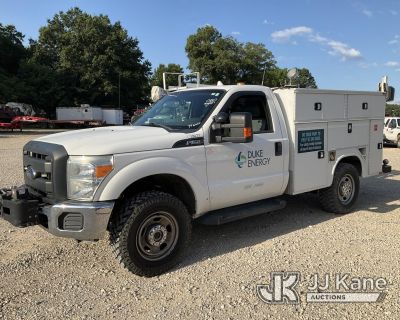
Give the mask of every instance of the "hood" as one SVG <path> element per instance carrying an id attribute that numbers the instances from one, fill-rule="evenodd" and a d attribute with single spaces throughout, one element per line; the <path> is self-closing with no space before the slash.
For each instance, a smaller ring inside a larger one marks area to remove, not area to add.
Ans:
<path id="1" fill-rule="evenodd" d="M 166 149 L 171 148 L 176 141 L 189 138 L 189 134 L 178 132 L 169 132 L 162 128 L 142 126 L 118 126 L 114 127 L 105 127 L 72 131 L 49 135 L 35 140 L 64 146 L 69 155 L 100 155 L 124 153 L 153 150 Z"/>

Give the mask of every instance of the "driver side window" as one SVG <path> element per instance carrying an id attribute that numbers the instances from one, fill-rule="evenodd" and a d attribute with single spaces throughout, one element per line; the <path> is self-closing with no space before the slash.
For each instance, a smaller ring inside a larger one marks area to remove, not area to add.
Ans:
<path id="1" fill-rule="evenodd" d="M 228 110 L 228 114 L 235 112 L 250 112 L 252 115 L 253 134 L 262 133 L 268 133 L 273 132 L 273 129 L 270 112 L 265 94 L 249 94 L 247 95 L 242 95 L 237 98 L 233 100 Z"/>

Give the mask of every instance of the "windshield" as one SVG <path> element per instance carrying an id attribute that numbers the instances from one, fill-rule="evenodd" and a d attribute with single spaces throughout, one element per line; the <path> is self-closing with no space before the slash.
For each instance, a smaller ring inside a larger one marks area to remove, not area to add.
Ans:
<path id="1" fill-rule="evenodd" d="M 143 115 L 132 125 L 137 126 L 146 125 L 151 126 L 161 126 L 170 129 L 197 129 L 213 108 L 222 97 L 225 91 L 221 90 L 194 90 L 192 91 L 188 91 L 174 92 L 164 97 L 158 101 Z"/>

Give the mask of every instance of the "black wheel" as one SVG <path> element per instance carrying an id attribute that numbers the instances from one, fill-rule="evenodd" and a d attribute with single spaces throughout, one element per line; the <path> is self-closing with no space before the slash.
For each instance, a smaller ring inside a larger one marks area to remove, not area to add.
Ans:
<path id="1" fill-rule="evenodd" d="M 138 194 L 130 198 L 123 200 L 121 204 L 117 207 L 117 211 L 113 219 L 110 223 L 110 243 L 117 258 L 123 266 L 132 272 L 140 276 L 152 277 L 163 273 L 170 269 L 178 263 L 183 253 L 187 247 L 191 236 L 191 218 L 184 204 L 177 198 L 167 193 L 156 191 L 151 191 Z"/>
<path id="2" fill-rule="evenodd" d="M 400 148 L 400 135 L 398 135 L 397 138 L 397 148 Z"/>
<path id="3" fill-rule="evenodd" d="M 357 169 L 353 165 L 345 163 L 339 163 L 335 171 L 332 185 L 325 189 L 319 190 L 319 200 L 322 207 L 325 211 L 341 214 L 347 213 L 351 211 L 353 205 L 358 198 L 359 188 L 359 175 Z"/>

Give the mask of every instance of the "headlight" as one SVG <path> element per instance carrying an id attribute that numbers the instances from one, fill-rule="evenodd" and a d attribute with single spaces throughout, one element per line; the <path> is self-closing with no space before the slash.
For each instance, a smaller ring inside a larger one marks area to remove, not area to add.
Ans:
<path id="1" fill-rule="evenodd" d="M 102 180 L 113 170 L 113 156 L 70 156 L 67 163 L 67 191 L 69 199 L 80 200 L 92 200 L 95 193 Z"/>

